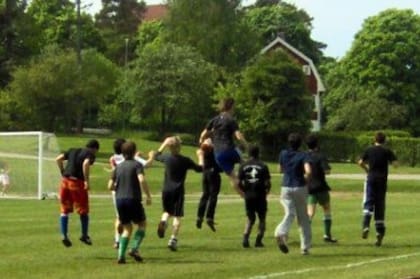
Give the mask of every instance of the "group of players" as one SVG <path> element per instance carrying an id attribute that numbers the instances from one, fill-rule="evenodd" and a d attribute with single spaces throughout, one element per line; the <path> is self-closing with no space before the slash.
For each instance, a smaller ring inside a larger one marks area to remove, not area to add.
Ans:
<path id="1" fill-rule="evenodd" d="M 169 222 L 169 218 L 173 217 L 171 234 L 167 247 L 173 251 L 177 250 L 178 236 L 184 211 L 185 180 L 188 169 L 202 173 L 202 183 L 203 191 L 198 205 L 196 225 L 200 230 L 204 220 L 211 230 L 216 231 L 215 213 L 221 182 L 220 173 L 225 173 L 229 179 L 232 186 L 244 200 L 247 219 L 243 235 L 242 246 L 246 248 L 250 247 L 250 234 L 258 216 L 258 230 L 255 241 L 255 247 L 264 247 L 263 240 L 266 228 L 267 196 L 271 188 L 271 181 L 269 169 L 259 158 L 259 147 L 247 143 L 233 115 L 235 101 L 231 98 L 225 98 L 220 105 L 220 114 L 210 120 L 200 135 L 200 147 L 197 151 L 198 164 L 188 157 L 181 155 L 181 139 L 175 136 L 166 138 L 157 151 L 150 151 L 147 160 L 139 158 L 135 142 L 117 139 L 114 144 L 115 154 L 109 159 L 113 170 L 107 186 L 113 193 L 117 214 L 115 225 L 115 246 L 118 250 L 118 264 L 126 263 L 126 253 L 140 263 L 143 259 L 138 251 L 146 231 L 146 216 L 142 201 L 142 195 L 146 194 L 146 205 L 151 205 L 151 194 L 143 171 L 155 160 L 165 164 L 165 170 L 162 194 L 162 205 L 163 211 L 157 230 L 158 237 L 164 238 Z M 287 237 L 292 224 L 296 216 L 301 234 L 301 254 L 307 255 L 311 246 L 311 220 L 315 213 L 316 204 L 320 203 L 324 212 L 324 241 L 332 243 L 338 242 L 331 236 L 331 213 L 329 187 L 324 176 L 331 170 L 326 157 L 320 152 L 317 138 L 314 134 L 307 137 L 306 141 L 308 152 L 300 151 L 302 139 L 298 133 L 291 133 L 288 138 L 289 148 L 281 151 L 279 158 L 279 169 L 283 174 L 281 193 L 281 202 L 284 208 L 284 216 L 274 233 L 279 249 L 284 253 L 288 253 Z M 67 248 L 73 245 L 68 236 L 68 216 L 75 206 L 80 216 L 82 233 L 80 240 L 88 245 L 93 244 L 88 234 L 89 212 L 88 198 L 90 165 L 94 162 L 96 153 L 99 149 L 99 143 L 94 139 L 87 143 L 86 148 L 73 148 L 58 156 L 56 160 L 63 177 L 60 190 L 61 214 L 60 219 L 62 242 Z M 396 160 L 394 153 L 383 146 L 385 135 L 379 132 L 376 136 L 375 145 L 367 149 L 358 164 L 367 171 L 362 237 L 367 238 L 372 214 L 374 214 L 377 234 L 376 246 L 380 246 L 385 232 L 384 217 L 388 164 Z M 247 147 L 249 158 L 244 163 L 234 142 L 235 138 Z M 133 233 L 133 223 L 136 227 L 130 248 L 128 249 L 130 239 Z M 236 163 L 241 163 L 237 173 L 233 171 Z"/>

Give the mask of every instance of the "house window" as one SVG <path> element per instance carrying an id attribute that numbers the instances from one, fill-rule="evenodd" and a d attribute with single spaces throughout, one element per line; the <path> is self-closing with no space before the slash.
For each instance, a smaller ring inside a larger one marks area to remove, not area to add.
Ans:
<path id="1" fill-rule="evenodd" d="M 306 76 L 310 76 L 311 74 L 311 69 L 309 65 L 303 65 L 302 68 L 303 72 Z"/>

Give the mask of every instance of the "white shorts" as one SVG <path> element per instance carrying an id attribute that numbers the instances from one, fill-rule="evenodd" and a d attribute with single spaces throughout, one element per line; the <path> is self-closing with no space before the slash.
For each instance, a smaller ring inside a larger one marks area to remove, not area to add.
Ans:
<path id="1" fill-rule="evenodd" d="M 3 185 L 9 185 L 10 182 L 9 175 L 4 173 L 2 174 L 0 174 L 0 183 Z"/>

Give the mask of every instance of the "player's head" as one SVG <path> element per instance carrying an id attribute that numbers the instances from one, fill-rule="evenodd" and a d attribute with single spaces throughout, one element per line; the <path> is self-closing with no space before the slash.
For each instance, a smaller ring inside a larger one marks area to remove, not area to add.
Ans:
<path id="1" fill-rule="evenodd" d="M 379 144 L 384 144 L 386 140 L 386 137 L 384 133 L 382 132 L 377 132 L 375 135 L 375 142 Z"/>
<path id="2" fill-rule="evenodd" d="M 230 97 L 229 97 L 222 99 L 219 104 L 219 110 L 222 112 L 228 112 L 233 110 L 234 106 L 234 99 Z"/>
<path id="3" fill-rule="evenodd" d="M 170 138 L 172 139 L 171 140 L 168 146 L 171 153 L 174 154 L 179 154 L 181 149 L 181 144 L 182 142 L 179 136 L 174 136 Z"/>
<path id="4" fill-rule="evenodd" d="M 291 133 L 290 135 L 289 133 L 288 140 L 289 146 L 294 150 L 298 150 L 300 147 L 302 143 L 302 139 L 300 135 L 301 134 L 295 133 Z"/>
<path id="5" fill-rule="evenodd" d="M 119 138 L 115 140 L 113 144 L 114 153 L 117 154 L 121 154 L 122 152 L 121 148 L 122 146 L 126 141 L 126 140 L 122 138 Z"/>
<path id="6" fill-rule="evenodd" d="M 315 134 L 311 134 L 307 136 L 306 140 L 306 144 L 308 148 L 312 150 L 317 149 L 319 145 L 319 141 L 317 136 Z"/>
<path id="7" fill-rule="evenodd" d="M 96 152 L 98 151 L 100 146 L 98 141 L 96 139 L 92 139 L 88 141 L 86 145 L 87 148 L 92 150 L 92 151 Z"/>
<path id="8" fill-rule="evenodd" d="M 259 158 L 259 154 L 260 152 L 259 147 L 256 145 L 250 145 L 248 149 L 248 153 L 249 157 L 251 157 L 255 159 L 258 159 Z"/>
<path id="9" fill-rule="evenodd" d="M 129 160 L 134 158 L 135 154 L 137 149 L 136 150 L 136 145 L 134 142 L 130 141 L 127 141 L 122 144 L 121 149 L 123 155 L 126 160 Z"/>

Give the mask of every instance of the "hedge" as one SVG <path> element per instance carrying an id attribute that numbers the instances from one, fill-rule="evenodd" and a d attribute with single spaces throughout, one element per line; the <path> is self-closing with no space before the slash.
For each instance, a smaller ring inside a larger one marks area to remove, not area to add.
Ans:
<path id="1" fill-rule="evenodd" d="M 327 155 L 330 161 L 335 162 L 355 162 L 358 160 L 365 149 L 374 143 L 374 131 L 369 136 L 365 133 L 355 136 L 354 134 L 334 133 L 322 132 L 318 134 L 322 151 Z M 403 165 L 413 166 L 420 165 L 420 138 L 408 137 L 401 137 L 398 135 L 406 135 L 405 132 L 397 135 L 387 136 L 386 146 L 393 150 L 397 157 L 399 162 Z"/>

